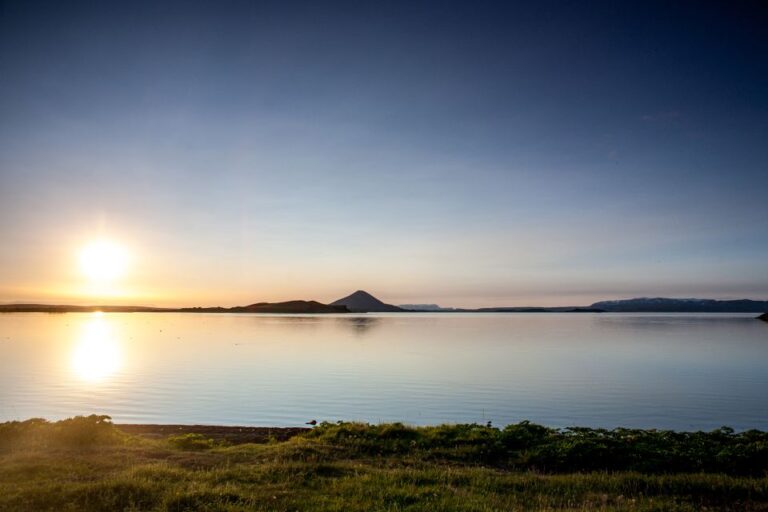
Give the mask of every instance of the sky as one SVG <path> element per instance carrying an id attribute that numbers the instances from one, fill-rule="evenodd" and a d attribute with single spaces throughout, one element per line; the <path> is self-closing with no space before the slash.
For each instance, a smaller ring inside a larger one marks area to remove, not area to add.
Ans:
<path id="1" fill-rule="evenodd" d="M 233 305 L 293 299 L 333 300 L 361 288 L 390 303 L 436 303 L 446 306 L 580 305 L 606 299 L 652 296 L 768 299 L 768 31 L 768 9 L 757 2 L 308 2 L 208 1 L 43 2 L 14 0 L 0 3 L 0 302 L 99 303 L 162 305 Z M 119 247 L 126 264 L 107 285 L 95 287 L 82 263 L 82 249 L 101 239 Z"/>

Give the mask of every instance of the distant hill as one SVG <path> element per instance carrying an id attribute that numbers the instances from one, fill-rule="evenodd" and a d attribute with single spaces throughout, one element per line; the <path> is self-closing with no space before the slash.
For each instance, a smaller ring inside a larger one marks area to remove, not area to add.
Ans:
<path id="1" fill-rule="evenodd" d="M 602 301 L 594 303 L 589 307 L 600 309 L 609 312 L 721 312 L 734 313 L 738 312 L 751 313 L 765 312 L 768 308 L 768 301 L 755 301 L 746 299 L 734 300 L 722 300 L 687 298 L 635 298 L 631 299 Z"/>
<path id="2" fill-rule="evenodd" d="M 350 312 L 401 312 L 406 310 L 396 306 L 384 303 L 370 294 L 362 290 L 358 290 L 350 295 L 332 302 L 330 306 L 345 306 Z"/>
<path id="3" fill-rule="evenodd" d="M 293 300 L 284 302 L 274 303 L 262 302 L 244 306 L 238 306 L 230 308 L 214 307 L 204 307 L 182 308 L 177 311 L 181 312 L 215 312 L 238 313 L 270 313 L 293 314 L 343 313 L 350 312 L 344 306 L 333 306 L 320 303 L 316 301 Z"/>
<path id="4" fill-rule="evenodd" d="M 397 306 L 404 310 L 415 311 L 439 311 L 444 310 L 439 305 L 435 304 L 401 304 Z"/>

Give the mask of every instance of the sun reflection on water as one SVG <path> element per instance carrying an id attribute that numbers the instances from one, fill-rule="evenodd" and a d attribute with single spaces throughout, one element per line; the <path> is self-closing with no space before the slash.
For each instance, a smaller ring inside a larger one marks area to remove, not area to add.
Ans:
<path id="1" fill-rule="evenodd" d="M 122 355 L 119 341 L 113 332 L 108 320 L 101 313 L 97 312 L 92 315 L 83 325 L 78 339 L 72 353 L 71 364 L 72 371 L 82 380 L 90 382 L 101 382 L 119 370 L 122 360 Z"/>

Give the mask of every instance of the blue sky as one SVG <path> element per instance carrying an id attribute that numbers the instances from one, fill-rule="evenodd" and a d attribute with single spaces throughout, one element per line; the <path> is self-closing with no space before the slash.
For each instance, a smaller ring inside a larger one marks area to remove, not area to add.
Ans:
<path id="1" fill-rule="evenodd" d="M 80 291 L 74 254 L 88 240 L 104 236 L 123 244 L 134 256 L 114 301 L 166 304 L 239 304 L 251 301 L 303 298 L 329 301 L 361 287 L 391 302 L 431 302 L 459 306 L 588 303 L 595 300 L 646 295 L 768 298 L 768 205 L 764 186 L 768 172 L 768 37 L 762 27 L 768 18 L 759 4 L 632 2 L 498 2 L 330 2 L 2 2 L 0 40 L 0 301 L 93 302 Z"/>

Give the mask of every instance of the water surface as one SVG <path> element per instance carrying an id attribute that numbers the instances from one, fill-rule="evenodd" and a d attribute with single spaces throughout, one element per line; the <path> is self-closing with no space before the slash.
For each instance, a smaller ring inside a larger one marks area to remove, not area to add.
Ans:
<path id="1" fill-rule="evenodd" d="M 768 429 L 768 324 L 754 320 L 752 314 L 419 314 L 307 315 L 100 313 L 45 314 L 0 314 L 0 420 L 40 417 L 55 419 L 79 414 L 108 413 L 118 422 L 233 424 L 291 426 L 314 420 L 404 421 L 415 424 L 492 421 L 497 426 L 526 419 L 552 426 L 619 426 L 685 429 L 709 429 L 721 426 Z"/>

